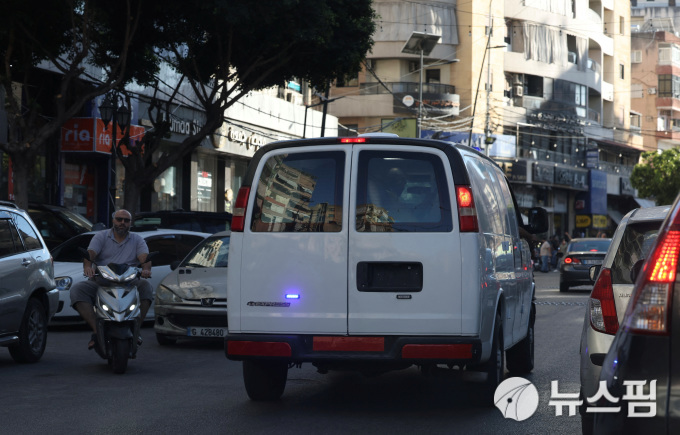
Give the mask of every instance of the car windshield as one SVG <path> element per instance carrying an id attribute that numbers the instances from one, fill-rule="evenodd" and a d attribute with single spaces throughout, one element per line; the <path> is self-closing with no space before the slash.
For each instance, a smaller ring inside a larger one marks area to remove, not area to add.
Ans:
<path id="1" fill-rule="evenodd" d="M 661 220 L 656 222 L 648 222 L 628 225 L 625 230 L 613 261 L 611 268 L 612 284 L 634 284 L 629 273 L 637 261 L 645 259 L 651 247 L 656 239 L 661 224 Z"/>
<path id="2" fill-rule="evenodd" d="M 568 250 L 570 252 L 606 252 L 611 244 L 611 239 L 603 239 L 601 240 L 577 241 L 571 243 Z"/>
<path id="3" fill-rule="evenodd" d="M 72 238 L 59 245 L 52 251 L 52 255 L 55 262 L 82 262 L 83 258 L 81 254 L 78 250 L 78 248 L 82 248 L 86 249 L 89 245 L 90 241 L 94 234 L 84 234 Z"/>
<path id="4" fill-rule="evenodd" d="M 208 267 L 212 268 L 217 267 L 227 267 L 229 244 L 229 236 L 213 236 L 206 239 L 194 248 L 190 254 L 184 259 L 180 265 L 182 267 Z"/>

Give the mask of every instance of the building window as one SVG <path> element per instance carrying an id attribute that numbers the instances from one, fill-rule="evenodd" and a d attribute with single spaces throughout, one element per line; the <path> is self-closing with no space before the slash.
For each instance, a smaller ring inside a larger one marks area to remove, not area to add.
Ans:
<path id="1" fill-rule="evenodd" d="M 630 126 L 631 130 L 641 131 L 641 114 L 631 112 L 630 115 Z"/>
<path id="2" fill-rule="evenodd" d="M 435 69 L 429 70 L 430 69 L 426 70 L 426 83 L 433 83 L 437 84 L 441 83 L 440 79 L 440 75 L 441 71 L 439 69 Z"/>
<path id="3" fill-rule="evenodd" d="M 658 76 L 658 91 L 659 97 L 674 98 L 680 98 L 680 76 L 671 75 L 667 74 L 663 74 Z"/>
<path id="4" fill-rule="evenodd" d="M 336 81 L 336 87 L 357 87 L 359 84 L 358 74 L 353 76 L 349 75 L 345 76 L 341 78 Z"/>
<path id="5" fill-rule="evenodd" d="M 619 73 L 620 79 L 624 79 L 625 77 L 624 72 L 625 74 L 625 66 L 622 64 L 620 64 L 619 67 Z"/>
<path id="6" fill-rule="evenodd" d="M 620 34 L 623 35 L 625 34 L 625 24 L 624 17 L 620 15 L 619 20 Z"/>

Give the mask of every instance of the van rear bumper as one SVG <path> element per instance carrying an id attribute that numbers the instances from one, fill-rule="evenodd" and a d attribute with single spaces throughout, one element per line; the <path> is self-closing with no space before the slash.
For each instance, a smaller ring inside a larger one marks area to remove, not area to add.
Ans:
<path id="1" fill-rule="evenodd" d="M 313 335 L 229 334 L 225 339 L 225 354 L 228 359 L 236 361 L 251 359 L 284 360 L 291 362 L 387 362 L 402 362 L 412 364 L 479 364 L 482 349 L 481 341 L 477 338 L 435 336 L 335 336 Z"/>

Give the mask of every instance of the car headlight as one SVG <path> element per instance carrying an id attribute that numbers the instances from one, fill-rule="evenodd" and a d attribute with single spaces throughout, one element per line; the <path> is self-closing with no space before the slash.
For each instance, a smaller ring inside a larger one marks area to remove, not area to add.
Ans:
<path id="1" fill-rule="evenodd" d="M 73 282 L 72 278 L 67 276 L 63 276 L 61 277 L 57 277 L 55 280 L 56 284 L 56 288 L 60 291 L 65 291 L 69 290 Z"/>
<path id="2" fill-rule="evenodd" d="M 170 289 L 163 285 L 159 285 L 158 290 L 157 288 L 156 296 L 160 302 L 166 302 L 181 303 L 182 299 L 173 292 Z"/>

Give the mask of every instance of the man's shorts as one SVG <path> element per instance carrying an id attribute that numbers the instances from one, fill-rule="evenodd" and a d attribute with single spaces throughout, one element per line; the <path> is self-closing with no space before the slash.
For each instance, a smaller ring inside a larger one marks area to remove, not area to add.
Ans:
<path id="1" fill-rule="evenodd" d="M 70 298 L 72 307 L 79 302 L 86 302 L 94 306 L 98 286 L 97 281 L 93 279 L 89 279 L 77 283 L 72 286 L 70 290 Z M 148 300 L 153 302 L 153 288 L 147 279 L 138 279 L 131 281 L 132 284 L 136 284 L 141 300 Z M 109 283 L 108 281 L 102 280 L 101 282 Z"/>

